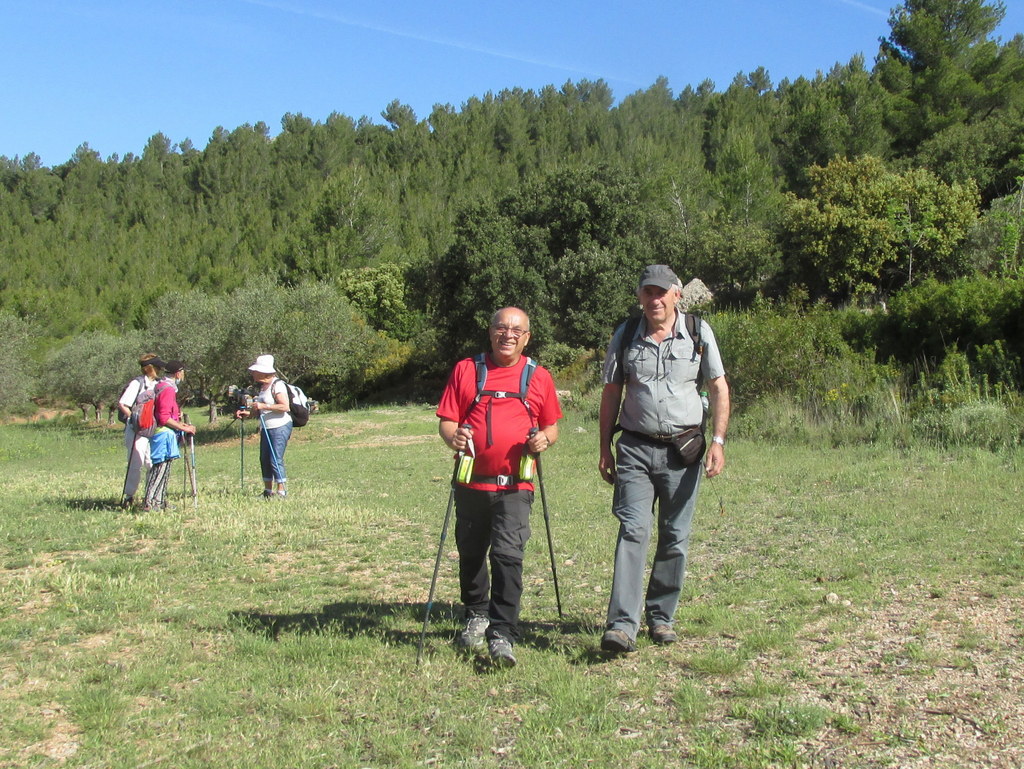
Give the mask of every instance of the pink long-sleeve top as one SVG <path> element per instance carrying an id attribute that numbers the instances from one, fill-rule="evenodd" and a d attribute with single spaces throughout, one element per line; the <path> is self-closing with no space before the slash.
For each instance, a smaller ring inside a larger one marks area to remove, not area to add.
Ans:
<path id="1" fill-rule="evenodd" d="M 165 379 L 157 386 L 160 390 L 156 397 L 154 411 L 157 424 L 162 427 L 171 419 L 180 421 L 181 411 L 176 399 L 176 388 L 172 383 Z M 166 385 L 161 388 L 160 384 Z"/>

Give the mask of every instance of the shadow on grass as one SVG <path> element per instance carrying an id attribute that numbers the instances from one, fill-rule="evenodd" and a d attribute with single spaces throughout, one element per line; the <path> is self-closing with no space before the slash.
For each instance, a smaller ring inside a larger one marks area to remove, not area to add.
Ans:
<path id="1" fill-rule="evenodd" d="M 102 510 L 111 510 L 121 512 L 126 512 L 122 507 L 120 498 L 102 497 L 68 498 L 53 498 L 47 501 L 54 506 L 64 505 L 72 509 L 87 511 Z"/>
<path id="2" fill-rule="evenodd" d="M 329 634 L 382 637 L 392 644 L 419 646 L 426 607 L 425 603 L 340 602 L 326 605 L 318 612 L 279 614 L 240 610 L 229 613 L 229 624 L 277 640 L 284 634 Z M 560 649 L 590 637 L 593 629 L 590 624 L 564 618 L 553 621 L 521 622 L 519 644 L 540 650 Z M 452 642 L 461 625 L 461 610 L 459 604 L 435 603 L 431 611 L 431 619 L 426 638 L 432 641 Z M 417 630 L 395 629 L 395 623 L 406 624 L 411 620 L 416 623 Z M 566 636 L 575 637 L 572 644 L 567 644 Z M 604 659 L 597 655 L 591 662 Z"/>
<path id="3" fill-rule="evenodd" d="M 418 643 L 420 633 L 394 629 L 395 619 L 412 618 L 418 613 L 421 623 L 426 605 L 398 603 L 341 602 L 326 605 L 318 612 L 304 612 L 289 614 L 277 614 L 242 610 L 229 613 L 229 620 L 232 625 L 278 640 L 283 633 L 307 634 L 332 634 L 352 636 L 366 635 L 384 637 L 394 643 Z M 444 621 L 453 614 L 454 608 L 449 604 L 435 604 L 432 610 L 432 620 Z M 443 634 L 436 631 L 428 633 L 428 637 L 435 637 Z"/>

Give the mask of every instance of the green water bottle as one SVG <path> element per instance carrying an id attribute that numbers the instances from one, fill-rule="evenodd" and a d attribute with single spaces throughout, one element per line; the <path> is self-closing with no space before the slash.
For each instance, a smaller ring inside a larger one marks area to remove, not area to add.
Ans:
<path id="1" fill-rule="evenodd" d="M 467 484 L 472 481 L 474 461 L 475 457 L 475 449 L 472 438 L 473 437 L 469 437 L 466 450 L 458 452 L 456 475 L 456 481 L 460 483 Z M 469 428 L 469 425 L 462 425 L 463 428 Z"/>
<path id="2" fill-rule="evenodd" d="M 533 481 L 535 476 L 536 468 L 536 456 L 530 453 L 524 445 L 524 450 L 521 459 L 519 471 L 519 480 L 524 481 Z M 538 428 L 534 427 L 527 433 L 530 438 L 538 432 Z"/>

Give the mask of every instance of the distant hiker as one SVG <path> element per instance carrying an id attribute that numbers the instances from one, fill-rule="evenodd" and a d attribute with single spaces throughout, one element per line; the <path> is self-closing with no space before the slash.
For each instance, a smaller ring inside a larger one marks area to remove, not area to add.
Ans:
<path id="1" fill-rule="evenodd" d="M 159 380 L 164 363 L 156 354 L 148 353 L 138 358 L 142 373 L 127 384 L 118 401 L 118 408 L 121 420 L 125 423 L 124 440 L 128 456 L 127 468 L 123 486 L 121 506 L 126 509 L 131 507 L 142 476 L 142 467 L 150 467 L 150 445 L 149 438 L 139 435 L 130 420 L 132 409 L 140 393 L 151 390 Z"/>
<path id="2" fill-rule="evenodd" d="M 177 399 L 177 390 L 185 375 L 184 363 L 175 360 L 164 363 L 164 377 L 153 387 L 156 392 L 154 414 L 158 428 L 150 440 L 150 452 L 151 466 L 147 474 L 145 497 L 142 511 L 163 510 L 167 508 L 166 493 L 172 461 L 180 456 L 178 446 L 180 433 L 196 434 L 195 426 L 181 421 L 181 412 Z"/>
<path id="3" fill-rule="evenodd" d="M 641 318 L 620 324 L 608 345 L 603 374 L 604 386 L 600 409 L 600 472 L 605 481 L 614 484 L 613 513 L 620 522 L 606 628 L 600 643 L 602 650 L 617 653 L 634 651 L 643 608 L 650 638 L 657 644 L 670 644 L 678 639 L 673 624 L 685 573 L 691 524 L 702 473 L 712 478 L 724 469 L 724 447 L 730 409 L 729 390 L 719 349 L 712 330 L 704 320 L 677 310 L 681 284 L 673 271 L 665 265 L 649 265 L 642 273 L 636 293 L 643 311 Z M 655 501 L 659 504 L 657 545 L 645 599 L 643 580 L 653 525 Z M 712 419 L 712 437 L 705 457 L 704 432 L 706 413 L 698 381 L 705 382 Z M 619 421 L 623 432 L 612 452 L 612 440 Z"/>
<path id="4" fill-rule="evenodd" d="M 274 355 L 260 355 L 248 369 L 253 380 L 261 388 L 253 400 L 244 407 L 236 411 L 236 417 L 243 419 L 253 417 L 260 419 L 260 459 L 264 489 L 263 498 L 283 498 L 287 495 L 286 486 L 287 480 L 284 461 L 285 451 L 293 429 L 293 422 L 286 383 L 277 376 Z"/>
<path id="5" fill-rule="evenodd" d="M 493 314 L 489 329 L 491 352 L 459 361 L 452 371 L 437 408 L 440 435 L 450 449 L 473 456 L 472 468 L 454 486 L 461 595 L 466 614 L 465 628 L 456 639 L 459 646 L 476 651 L 487 644 L 491 658 L 497 665 L 514 666 L 513 644 L 518 640 L 524 548 L 530 534 L 529 518 L 534 497 L 534 486 L 530 479 L 528 454 L 538 454 L 553 445 L 559 436 L 557 422 L 562 416 L 551 375 L 522 353 L 530 338 L 529 319 L 521 309 L 507 307 Z"/>

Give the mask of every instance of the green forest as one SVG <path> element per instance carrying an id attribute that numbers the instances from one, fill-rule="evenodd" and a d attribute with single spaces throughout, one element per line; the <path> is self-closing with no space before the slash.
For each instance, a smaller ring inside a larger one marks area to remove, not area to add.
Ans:
<path id="1" fill-rule="evenodd" d="M 754 405 L 787 393 L 820 417 L 829 407 L 864 416 L 884 391 L 901 405 L 964 403 L 963 392 L 1018 413 L 1024 340 L 1021 231 L 1024 224 L 1024 35 L 996 36 L 1006 6 L 981 0 L 907 0 L 891 9 L 888 32 L 870 63 L 863 55 L 824 68 L 814 77 L 774 83 L 765 69 L 739 74 L 723 89 L 708 81 L 675 92 L 664 78 L 618 100 L 602 80 L 493 92 L 419 116 L 397 99 L 383 108 L 383 125 L 334 113 L 322 122 L 287 113 L 276 136 L 262 123 L 215 129 L 204 149 L 154 134 L 139 156 L 102 158 L 85 143 L 62 166 L 44 167 L 36 155 L 0 159 L 0 329 L 14 356 L 0 371 L 0 411 L 17 414 L 44 402 L 108 406 L 146 349 L 187 360 L 196 402 L 216 404 L 256 353 L 274 352 L 285 374 L 327 405 L 343 407 L 373 398 L 429 397 L 455 359 L 480 347 L 487 318 L 496 307 L 514 303 L 530 313 L 534 332 L 530 352 L 583 394 L 611 331 L 636 303 L 631 288 L 647 263 L 668 263 L 685 280 L 700 278 L 716 296 L 706 311 L 722 340 L 739 408 L 755 423 Z"/>

